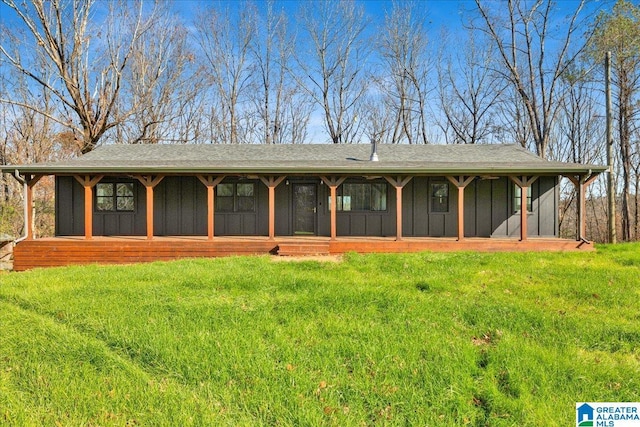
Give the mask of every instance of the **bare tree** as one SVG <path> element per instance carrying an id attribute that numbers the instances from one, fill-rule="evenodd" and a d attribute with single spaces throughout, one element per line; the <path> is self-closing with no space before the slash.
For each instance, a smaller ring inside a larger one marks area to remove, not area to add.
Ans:
<path id="1" fill-rule="evenodd" d="M 498 114 L 497 107 L 505 90 L 504 81 L 492 70 L 490 65 L 495 53 L 492 45 L 479 42 L 477 36 L 469 31 L 464 50 L 447 50 L 442 60 L 438 62 L 437 70 L 438 78 L 438 92 L 441 110 L 443 114 L 441 127 L 448 143 L 474 144 L 488 141 L 488 139 L 495 130 L 495 119 Z M 443 46 L 459 45 L 463 43 L 443 43 Z"/>
<path id="2" fill-rule="evenodd" d="M 549 145 L 550 157 L 555 160 L 566 161 L 578 163 L 597 163 L 603 160 L 604 148 L 602 142 L 604 135 L 604 121 L 602 117 L 602 106 L 597 102 L 602 93 L 599 83 L 588 76 L 590 71 L 585 64 L 580 63 L 566 72 L 561 80 L 562 90 L 567 95 L 562 98 L 557 125 L 557 135 Z"/>
<path id="3" fill-rule="evenodd" d="M 591 71 L 585 63 L 579 62 L 566 72 L 561 80 L 566 95 L 562 101 L 557 124 L 552 140 L 549 146 L 549 157 L 554 160 L 566 161 L 578 163 L 604 163 L 604 146 L 602 142 L 605 137 L 604 121 L 602 117 L 602 107 L 597 100 L 601 97 L 602 85 L 590 77 Z M 577 210 L 577 193 L 575 185 L 567 180 L 562 180 L 560 194 L 563 201 L 560 208 L 558 225 L 562 228 L 568 215 L 577 216 L 577 212 L 568 212 Z M 598 212 L 606 212 L 606 199 L 601 194 L 595 193 L 590 202 L 591 209 Z M 589 232 L 599 241 L 603 241 L 602 229 L 596 227 Z M 600 188 L 596 185 L 589 186 L 589 194 Z"/>
<path id="4" fill-rule="evenodd" d="M 93 0 L 34 0 L 30 2 L 17 2 L 13 0 L 2 0 L 22 24 L 26 35 L 24 39 L 18 37 L 23 32 L 17 31 L 0 46 L 0 53 L 11 66 L 28 77 L 38 91 L 52 97 L 56 104 L 55 110 L 51 112 L 41 110 L 38 105 L 2 97 L 1 101 L 30 109 L 68 128 L 79 142 L 83 153 L 91 151 L 108 130 L 124 122 L 136 109 L 138 105 L 131 105 L 125 110 L 115 109 L 121 91 L 123 74 L 126 69 L 135 44 L 154 20 L 155 7 L 147 13 L 142 0 L 133 2 L 121 1 L 97 3 Z M 51 64 L 56 73 L 53 77 L 43 75 L 37 65 L 37 56 L 44 58 Z M 108 6 L 105 22 L 96 22 L 94 9 Z"/>
<path id="5" fill-rule="evenodd" d="M 11 68 L 4 76 L 11 84 L 10 88 L 3 84 L 3 92 L 16 102 L 0 104 L 0 163 L 5 164 L 20 164 L 52 161 L 67 158 L 78 153 L 80 148 L 72 134 L 68 129 L 50 118 L 56 108 L 54 98 L 47 92 L 35 95 L 31 89 L 31 81 L 26 75 Z M 24 225 L 22 214 L 23 193 L 17 181 L 8 177 L 2 177 L 0 194 L 2 198 L 0 205 L 0 232 L 16 236 Z M 53 206 L 54 188 L 53 179 L 48 177 L 41 180 L 35 188 L 34 201 L 35 230 L 38 235 L 53 235 Z M 43 76 L 51 73 L 46 67 L 51 65 L 43 61 L 41 72 Z M 37 105 L 37 109 L 31 107 Z"/>
<path id="6" fill-rule="evenodd" d="M 20 224 L 22 223 L 20 213 L 20 205 L 22 201 L 21 189 L 17 181 L 12 178 L 9 174 L 2 173 L 0 176 L 0 235 L 4 235 L 17 236 L 20 232 Z M 0 104 L 0 165 L 4 165 L 16 163 L 15 150 L 15 142 L 9 130 L 11 126 L 11 119 L 14 113 L 11 106 L 7 104 Z"/>
<path id="7" fill-rule="evenodd" d="M 594 24 L 595 33 L 590 48 L 590 54 L 594 61 L 601 61 L 606 51 L 612 51 L 612 63 L 614 95 L 614 108 L 616 112 L 617 132 L 620 161 L 622 168 L 622 201 L 621 206 L 622 228 L 622 240 L 631 240 L 632 221 L 631 204 L 633 164 L 634 155 L 632 140 L 634 134 L 640 127 L 640 8 L 625 0 L 618 0 L 610 13 L 602 12 Z M 636 185 L 635 191 L 637 196 L 638 189 Z"/>
<path id="8" fill-rule="evenodd" d="M 389 134 L 391 143 L 407 142 L 428 144 L 426 118 L 427 96 L 429 90 L 429 75 L 433 65 L 432 55 L 429 56 L 427 34 L 425 26 L 426 17 L 423 6 L 413 2 L 404 3 L 394 2 L 392 10 L 385 18 L 384 24 L 376 45 L 381 57 L 381 68 L 377 82 L 379 87 L 386 97 L 386 101 L 391 107 L 394 118 L 393 129 Z"/>
<path id="9" fill-rule="evenodd" d="M 194 64 L 194 54 L 188 45 L 187 31 L 175 17 L 168 7 L 161 7 L 158 11 L 156 20 L 151 23 L 150 27 L 133 45 L 128 67 L 123 74 L 123 96 L 119 97 L 118 108 L 122 110 L 137 106 L 131 115 L 130 119 L 119 127 L 118 131 L 121 136 L 117 138 L 117 142 L 124 141 L 132 143 L 189 142 L 194 138 L 189 128 L 188 116 L 196 102 L 196 96 L 203 87 L 202 81 Z"/>
<path id="10" fill-rule="evenodd" d="M 255 89 L 250 95 L 258 115 L 257 140 L 266 144 L 283 143 L 303 143 L 306 136 L 306 128 L 310 113 L 310 102 L 306 93 L 290 79 L 289 70 L 292 65 L 295 44 L 295 40 L 288 30 L 288 23 L 287 16 L 284 11 L 276 12 L 274 8 L 274 2 L 270 0 L 265 3 L 265 16 L 260 17 L 256 7 L 249 7 L 257 17 L 253 21 L 256 26 L 255 31 L 255 37 L 250 45 L 251 57 L 255 65 L 254 81 Z"/>
<path id="11" fill-rule="evenodd" d="M 297 63 L 299 70 L 293 75 L 299 85 L 307 90 L 314 102 L 322 109 L 325 125 L 332 143 L 348 143 L 356 141 L 361 132 L 361 123 L 358 119 L 362 107 L 361 102 L 367 88 L 365 77 L 366 73 L 366 60 L 370 50 L 363 37 L 363 33 L 368 24 L 362 8 L 351 1 L 341 0 L 329 0 L 318 2 L 306 2 L 300 14 L 303 28 L 308 35 L 312 45 L 309 53 L 304 49 L 298 49 Z"/>
<path id="12" fill-rule="evenodd" d="M 530 2 L 523 0 L 509 0 L 505 3 L 492 3 L 475 0 L 480 23 L 471 27 L 488 36 L 496 49 L 497 59 L 496 69 L 512 87 L 524 109 L 537 154 L 543 158 L 547 156 L 551 133 L 558 115 L 561 100 L 566 95 L 560 91 L 559 82 L 564 72 L 573 64 L 584 48 L 585 42 L 580 40 L 580 45 L 574 45 L 574 37 L 583 27 L 582 11 L 585 0 L 580 1 L 574 12 L 560 23 L 554 13 L 554 3 L 549 0 L 537 0 Z M 490 4 L 499 5 L 500 11 L 490 8 Z"/>
<path id="13" fill-rule="evenodd" d="M 228 9 L 220 11 L 213 8 L 207 9 L 196 22 L 196 40 L 202 54 L 202 65 L 205 73 L 209 76 L 208 83 L 211 89 L 209 93 L 212 103 L 208 106 L 212 142 L 237 144 L 248 142 L 248 133 L 253 119 L 247 112 L 248 95 L 251 88 L 252 65 L 250 61 L 250 50 L 255 37 L 255 14 L 251 13 L 245 5 L 241 6 L 237 15 Z"/>
<path id="14" fill-rule="evenodd" d="M 526 109 L 521 97 L 511 85 L 507 85 L 504 90 L 500 102 L 496 105 L 497 111 L 497 116 L 494 123 L 492 131 L 492 137 L 499 142 L 504 143 L 513 143 L 521 146 L 531 151 L 535 151 L 535 145 L 533 141 L 531 128 Z"/>
<path id="15" fill-rule="evenodd" d="M 363 132 L 367 139 L 366 142 L 379 144 L 384 143 L 392 143 L 392 132 L 394 128 L 395 120 L 395 111 L 387 101 L 389 99 L 382 99 L 375 93 L 367 96 L 364 100 L 363 118 L 366 122 Z"/>
<path id="16" fill-rule="evenodd" d="M 266 15 L 263 23 L 258 18 L 254 21 L 256 25 L 255 31 L 257 36 L 251 45 L 251 51 L 257 67 L 257 80 L 256 84 L 258 96 L 254 97 L 254 102 L 259 113 L 262 138 L 265 144 L 272 144 L 280 138 L 282 128 L 283 94 L 288 60 L 292 51 L 286 37 L 286 15 L 282 12 L 276 14 L 273 9 L 273 1 L 267 1 L 266 6 Z M 255 10 L 255 5 L 251 8 Z"/>
<path id="17" fill-rule="evenodd" d="M 636 129 L 634 138 L 635 140 L 633 152 L 633 157 L 630 162 L 632 166 L 635 179 L 634 182 L 635 193 L 634 198 L 633 221 L 634 227 L 634 240 L 640 240 L 640 125 Z"/>

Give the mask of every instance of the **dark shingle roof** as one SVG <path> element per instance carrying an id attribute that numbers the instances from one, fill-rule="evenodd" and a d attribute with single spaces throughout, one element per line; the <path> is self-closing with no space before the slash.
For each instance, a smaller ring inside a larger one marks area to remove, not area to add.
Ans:
<path id="1" fill-rule="evenodd" d="M 78 158 L 60 162 L 1 167 L 6 172 L 17 170 L 22 173 L 49 174 L 106 174 L 149 173 L 186 174 L 202 173 L 257 174 L 421 174 L 550 174 L 601 172 L 607 168 L 602 166 L 547 161 L 515 145 L 378 145 L 379 162 L 370 162 L 371 144 L 307 144 L 302 145 L 109 145 L 100 147 L 92 152 Z"/>

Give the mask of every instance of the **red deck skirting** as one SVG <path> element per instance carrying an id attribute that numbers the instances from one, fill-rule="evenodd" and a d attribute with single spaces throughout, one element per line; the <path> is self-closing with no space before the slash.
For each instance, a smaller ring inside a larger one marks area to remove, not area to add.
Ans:
<path id="1" fill-rule="evenodd" d="M 457 251 L 548 251 L 593 250 L 592 244 L 572 240 L 531 238 L 525 241 L 515 239 L 467 238 L 460 242 L 453 238 L 418 238 L 406 237 L 399 242 L 392 238 L 339 237 L 334 242 L 328 237 L 276 237 L 274 241 L 264 237 L 217 237 L 213 240 L 208 240 L 206 236 L 200 237 L 157 237 L 152 240 L 146 240 L 145 235 L 140 237 L 96 237 L 91 240 L 73 237 L 47 238 L 22 241 L 14 247 L 14 270 L 21 271 L 34 268 L 80 264 L 124 264 L 201 257 L 217 257 L 235 255 L 274 254 L 289 255 L 341 254 L 347 252 L 371 253 L 376 252 Z"/>

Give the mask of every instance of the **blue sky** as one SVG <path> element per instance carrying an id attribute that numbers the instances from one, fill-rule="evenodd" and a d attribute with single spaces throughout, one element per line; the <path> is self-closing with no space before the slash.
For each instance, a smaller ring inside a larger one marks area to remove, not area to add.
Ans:
<path id="1" fill-rule="evenodd" d="M 433 46 L 437 46 L 442 39 L 441 33 L 444 28 L 452 37 L 459 36 L 463 41 L 465 36 L 463 23 L 474 15 L 475 4 L 474 0 L 424 0 L 415 2 L 417 6 L 424 9 L 427 20 L 425 27 L 428 32 L 427 36 Z M 246 2 L 235 0 L 174 0 L 173 8 L 183 21 L 185 25 L 189 26 L 198 10 L 209 7 L 234 9 L 241 7 Z M 385 14 L 391 10 L 394 3 L 390 0 L 354 0 L 363 6 L 372 23 L 367 31 L 375 38 L 375 31 L 382 24 Z M 579 4 L 580 0 L 555 0 L 554 6 L 556 10 L 558 19 L 573 12 Z M 275 0 L 274 7 L 276 11 L 283 9 L 294 18 L 302 2 L 297 0 Z M 610 9 L 615 0 L 588 0 L 585 7 L 587 14 L 603 9 Z M 310 134 L 318 135 L 312 139 L 325 139 L 322 135 L 323 131 L 322 116 L 315 113 L 311 121 Z M 0 18 L 7 27 L 13 27 L 13 23 L 17 21 L 12 11 L 5 5 L 0 2 Z M 484 0 L 484 3 L 500 8 L 506 5 L 506 0 Z M 97 0 L 96 6 L 103 9 L 109 0 Z M 259 7 L 266 4 L 259 0 L 253 0 Z M 453 50 L 457 44 L 449 40 Z M 523 0 L 531 4 L 534 0 Z"/>
<path id="2" fill-rule="evenodd" d="M 427 26 L 436 31 L 440 31 L 443 26 L 453 31 L 462 29 L 463 17 L 469 16 L 469 12 L 475 8 L 475 2 L 471 0 L 424 0 L 415 2 L 419 5 L 424 5 L 429 20 Z M 211 7 L 233 8 L 242 5 L 243 1 L 231 0 L 174 0 L 174 8 L 179 15 L 188 22 L 192 18 L 192 14 L 200 8 Z M 375 24 L 383 20 L 385 12 L 391 9 L 393 2 L 389 0 L 355 0 L 362 5 Z M 276 0 L 276 9 L 283 8 L 294 16 L 302 2 L 298 0 Z M 576 0 L 555 0 L 555 8 L 570 14 L 580 2 Z M 601 8 L 609 8 L 615 0 L 588 0 L 585 9 L 592 10 L 597 10 Z M 0 20 L 10 23 L 14 19 L 14 15 L 5 4 L 0 2 Z M 505 4 L 506 0 L 485 0 L 485 3 Z M 254 0 L 258 5 L 265 4 L 259 0 Z"/>
<path id="3" fill-rule="evenodd" d="M 475 1 L 471 0 L 418 0 L 415 4 L 424 6 L 429 20 L 428 25 L 439 31 L 443 26 L 454 30 L 462 28 L 463 16 L 468 16 L 468 12 L 475 8 Z M 232 8 L 241 5 L 242 1 L 232 0 L 175 0 L 174 9 L 188 20 L 194 11 L 201 7 L 207 7 L 211 6 Z M 366 12 L 372 19 L 374 24 L 384 18 L 385 12 L 391 9 L 393 2 L 389 0 L 356 0 L 356 2 L 364 6 Z M 555 0 L 555 8 L 568 14 L 575 10 L 579 4 L 580 0 Z M 302 2 L 298 0 L 276 0 L 276 9 L 282 8 L 294 15 Z M 590 10 L 596 10 L 612 4 L 615 0 L 588 0 L 585 9 Z M 484 3 L 505 4 L 506 0 L 484 0 Z M 257 4 L 265 3 L 259 0 L 255 0 Z"/>
<path id="4" fill-rule="evenodd" d="M 416 3 L 424 5 L 430 19 L 429 24 L 438 29 L 442 26 L 461 28 L 461 15 L 460 11 L 463 9 L 471 9 L 475 2 L 467 0 L 424 0 Z M 242 4 L 240 1 L 200 0 L 175 0 L 174 9 L 185 19 L 190 19 L 193 12 L 199 8 L 214 6 L 214 7 L 233 8 Z M 388 0 L 356 0 L 356 2 L 362 5 L 365 9 L 366 14 L 372 19 L 374 24 L 383 20 L 385 12 L 389 11 L 392 6 L 392 1 Z M 296 14 L 299 7 L 302 2 L 297 0 L 282 0 L 276 2 L 276 10 L 283 9 L 292 15 Z M 573 1 L 564 0 L 568 3 L 577 3 Z M 256 2 L 259 6 L 262 2 L 258 0 Z"/>

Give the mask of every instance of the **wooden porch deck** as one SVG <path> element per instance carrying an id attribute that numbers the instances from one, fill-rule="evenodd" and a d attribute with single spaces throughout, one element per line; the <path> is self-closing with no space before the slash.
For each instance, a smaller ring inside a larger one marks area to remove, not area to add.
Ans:
<path id="1" fill-rule="evenodd" d="M 433 251 L 480 251 L 484 252 L 503 251 L 554 251 L 593 250 L 593 244 L 579 241 L 553 238 L 531 238 L 524 241 L 517 239 L 477 238 L 467 238 L 460 241 L 454 238 L 406 237 L 399 241 L 392 237 L 342 237 L 332 240 L 328 237 L 305 236 L 301 237 L 276 237 L 270 240 L 267 236 L 217 237 L 209 241 L 206 236 L 172 237 L 155 237 L 149 241 L 145 236 L 119 237 L 97 237 L 87 240 L 82 237 L 62 237 L 25 240 L 15 245 L 13 267 L 16 272 L 35 268 L 81 264 L 126 264 L 187 258 L 266 254 L 285 256 L 326 255 L 339 255 L 347 252 L 378 253 Z"/>

